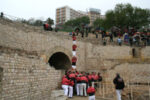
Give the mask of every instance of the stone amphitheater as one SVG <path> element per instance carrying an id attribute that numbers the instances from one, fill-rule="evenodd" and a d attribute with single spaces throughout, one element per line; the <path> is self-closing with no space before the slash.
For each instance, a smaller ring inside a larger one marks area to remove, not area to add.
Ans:
<path id="1" fill-rule="evenodd" d="M 57 32 L 44 31 L 42 27 L 36 27 L 17 22 L 14 22 L 10 20 L 0 18 L 0 100 L 52 100 L 52 91 L 59 90 L 61 78 L 64 73 L 64 70 L 71 67 L 72 49 L 72 40 L 71 36 L 67 33 L 63 32 Z M 95 39 L 92 35 L 87 38 L 83 39 L 77 36 L 77 59 L 78 57 L 77 66 L 77 70 L 82 71 L 93 72 L 91 71 L 101 72 L 104 80 L 105 85 L 102 89 L 97 92 L 96 100 L 116 100 L 114 91 L 112 81 L 116 73 L 120 73 L 126 83 L 126 87 L 125 91 L 123 95 L 123 100 L 150 100 L 150 46 L 145 47 L 131 47 L 124 45 L 120 47 L 120 46 L 109 44 L 106 46 L 101 45 L 98 39 Z M 87 100 L 87 98 L 80 97 L 75 97 L 71 100 Z M 132 53 L 133 48 L 136 50 L 136 57 L 133 57 Z M 63 100 L 62 98 L 56 100 Z"/>

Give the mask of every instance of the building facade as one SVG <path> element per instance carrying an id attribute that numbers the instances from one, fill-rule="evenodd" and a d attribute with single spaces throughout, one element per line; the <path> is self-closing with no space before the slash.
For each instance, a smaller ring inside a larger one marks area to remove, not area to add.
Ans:
<path id="1" fill-rule="evenodd" d="M 100 10 L 99 9 L 91 8 L 90 8 L 88 12 L 88 14 L 90 21 L 90 25 L 94 24 L 93 23 L 96 19 L 101 17 L 100 14 Z"/>
<path id="2" fill-rule="evenodd" d="M 79 11 L 77 11 L 67 6 L 63 6 L 65 7 L 57 8 L 56 11 L 56 25 L 61 24 L 63 24 L 69 20 L 77 18 L 84 16 L 87 16 L 86 13 Z"/>
<path id="3" fill-rule="evenodd" d="M 100 9 L 90 8 L 86 11 L 88 12 L 78 11 L 77 11 L 67 6 L 63 6 L 65 7 L 57 8 L 56 11 L 56 25 L 63 24 L 69 20 L 74 19 L 85 16 L 88 16 L 90 20 L 90 25 L 92 25 L 94 21 L 98 18 L 100 18 L 104 19 L 105 17 L 106 16 L 102 15 L 101 16 Z"/>

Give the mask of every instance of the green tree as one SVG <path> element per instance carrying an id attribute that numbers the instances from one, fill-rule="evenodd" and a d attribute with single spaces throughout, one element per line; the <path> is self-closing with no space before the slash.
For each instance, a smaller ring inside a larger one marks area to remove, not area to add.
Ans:
<path id="1" fill-rule="evenodd" d="M 67 21 L 65 24 L 67 26 L 75 27 L 78 26 L 78 27 L 82 24 L 89 24 L 90 22 L 89 17 L 88 16 L 84 16 L 79 18 L 78 18 Z"/>
<path id="2" fill-rule="evenodd" d="M 102 27 L 103 26 L 104 28 L 104 21 L 106 20 L 102 19 L 99 18 L 97 19 L 93 22 L 94 27 Z"/>
<path id="3" fill-rule="evenodd" d="M 37 26 L 42 26 L 43 25 L 43 21 L 39 19 L 37 20 L 35 20 L 34 25 Z"/>
<path id="4" fill-rule="evenodd" d="M 54 23 L 53 19 L 49 18 L 47 18 L 46 22 L 51 25 L 55 24 Z"/>
<path id="5" fill-rule="evenodd" d="M 103 27 L 107 28 L 108 29 L 112 27 L 112 26 L 116 26 L 121 28 L 126 27 L 140 27 L 148 25 L 150 22 L 150 10 L 148 9 L 144 9 L 136 7 L 134 7 L 130 4 L 118 4 L 116 5 L 114 10 L 111 10 L 107 11 L 105 17 L 106 15 L 106 19 L 103 22 Z"/>

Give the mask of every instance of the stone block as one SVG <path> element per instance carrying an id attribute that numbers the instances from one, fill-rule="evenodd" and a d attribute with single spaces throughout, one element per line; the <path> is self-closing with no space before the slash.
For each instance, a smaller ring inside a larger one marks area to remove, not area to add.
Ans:
<path id="1" fill-rule="evenodd" d="M 53 90 L 51 93 L 51 97 L 57 97 L 64 96 L 64 91 L 62 90 Z"/>

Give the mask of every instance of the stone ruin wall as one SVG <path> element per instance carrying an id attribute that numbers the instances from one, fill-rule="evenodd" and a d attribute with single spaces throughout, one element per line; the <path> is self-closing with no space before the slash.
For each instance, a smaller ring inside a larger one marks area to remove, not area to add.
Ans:
<path id="1" fill-rule="evenodd" d="M 0 92 L 1 100 L 49 100 L 50 96 L 49 93 L 50 95 L 51 90 L 53 90 L 57 88 L 61 79 L 61 71 L 57 70 L 53 69 L 55 68 L 50 67 L 45 63 L 43 63 L 43 61 L 35 57 L 36 58 L 33 58 L 21 56 L 16 53 L 10 54 L 12 53 L 1 53 L 0 56 L 0 67 L 4 69 L 3 70 L 1 77 L 1 90 Z M 54 76 L 56 77 L 53 77 Z"/>
<path id="2" fill-rule="evenodd" d="M 62 71 L 55 69 L 48 64 L 48 60 L 53 53 L 58 52 L 63 52 L 71 59 L 72 55 L 71 50 L 72 52 L 72 41 L 71 37 L 64 38 L 56 36 L 50 33 L 48 35 L 43 32 L 42 34 L 40 33 L 28 31 L 27 32 L 10 27 L 6 25 L 0 24 L 0 44 L 1 48 L 0 57 L 0 83 L 1 87 L 0 88 L 0 99 L 5 100 L 10 100 L 14 99 L 19 100 L 48 100 L 50 95 L 51 90 L 55 89 L 59 87 L 62 73 Z M 77 65 L 77 69 L 81 71 L 85 71 L 86 70 L 90 72 L 93 71 L 99 71 L 103 73 L 101 74 L 111 82 L 114 77 L 116 72 L 119 72 L 123 77 L 127 81 L 132 79 L 132 81 L 136 80 L 145 82 L 150 80 L 149 78 L 150 74 L 149 60 L 150 58 L 150 47 L 148 47 L 141 49 L 141 55 L 140 59 L 133 59 L 131 51 L 132 51 L 132 48 L 125 46 L 120 47 L 118 46 L 108 46 L 94 45 L 90 43 L 86 43 L 81 41 L 77 41 L 77 59 L 78 57 Z M 60 34 L 62 33 L 57 33 Z"/>
<path id="3" fill-rule="evenodd" d="M 138 58 L 134 58 L 132 55 L 132 48 L 128 46 L 121 46 L 123 47 L 117 46 L 100 46 L 89 44 L 88 44 L 87 48 L 86 59 L 87 69 L 93 71 L 98 71 L 102 72 L 106 80 L 104 80 L 112 83 L 113 78 L 115 77 L 116 73 L 120 73 L 126 82 L 131 81 L 131 82 L 146 83 L 150 82 L 150 47 L 141 48 L 137 48 L 135 49 L 140 50 L 140 55 Z"/>
<path id="4" fill-rule="evenodd" d="M 47 62 L 50 57 L 52 53 L 59 52 L 65 52 L 65 53 L 71 60 L 72 56 L 72 40 L 71 36 L 66 38 L 64 37 L 58 37 L 54 35 L 50 32 L 47 34 L 43 32 L 44 33 L 40 33 L 31 31 L 27 32 L 10 27 L 9 27 L 5 25 L 0 24 L 1 29 L 0 30 L 0 37 L 1 37 L 0 41 L 0 45 L 8 47 L 15 48 L 28 51 L 34 51 L 38 53 L 38 56 L 42 56 L 45 55 L 46 57 L 45 61 Z M 78 59 L 77 64 L 77 66 L 81 66 L 77 69 L 81 70 L 85 70 L 85 53 L 84 49 L 85 47 L 85 43 L 78 41 L 77 42 L 77 47 L 78 45 L 77 54 Z M 62 33 L 58 33 L 58 35 L 60 34 Z"/>
<path id="5" fill-rule="evenodd" d="M 25 32 L 12 27 L 10 27 L 6 25 L 0 24 L 0 100 L 10 100 L 14 99 L 17 100 L 49 100 L 51 91 L 55 89 L 60 88 L 60 83 L 63 72 L 64 71 L 58 70 L 57 70 L 49 65 L 48 61 L 49 59 L 52 55 L 53 54 L 57 52 L 62 52 L 66 54 L 69 58 L 71 61 L 72 53 L 72 38 L 70 37 L 66 39 L 59 37 L 54 36 L 50 34 L 50 35 L 43 34 L 34 32 Z M 81 42 L 78 48 L 77 54 L 78 58 L 78 62 L 77 64 L 79 70 L 85 70 L 85 66 L 84 68 L 85 62 L 85 58 L 84 47 L 84 43 Z"/>

